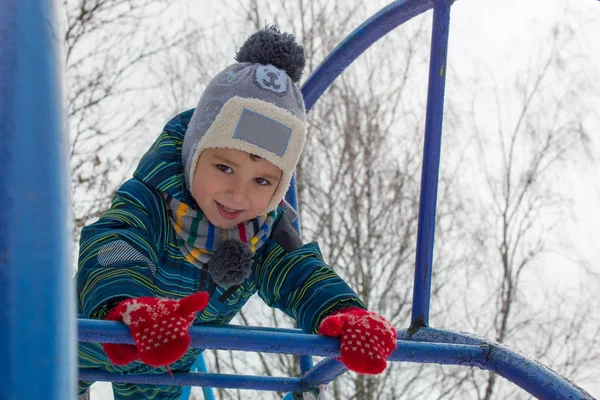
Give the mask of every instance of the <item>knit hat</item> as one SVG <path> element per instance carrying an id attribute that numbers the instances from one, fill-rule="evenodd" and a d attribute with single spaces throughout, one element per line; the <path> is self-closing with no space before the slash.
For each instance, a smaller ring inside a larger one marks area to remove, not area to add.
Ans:
<path id="1" fill-rule="evenodd" d="M 306 113 L 303 97 L 296 85 L 300 78 L 305 64 L 304 48 L 297 44 L 293 35 L 281 33 L 274 27 L 266 27 L 250 36 L 237 52 L 234 63 L 216 75 L 207 86 L 190 120 L 183 142 L 182 155 L 186 182 L 191 192 L 194 173 L 201 151 L 210 148 L 226 148 L 240 150 L 263 158 L 282 170 L 282 177 L 269 203 L 266 212 L 275 209 L 284 197 L 304 146 L 306 135 Z"/>

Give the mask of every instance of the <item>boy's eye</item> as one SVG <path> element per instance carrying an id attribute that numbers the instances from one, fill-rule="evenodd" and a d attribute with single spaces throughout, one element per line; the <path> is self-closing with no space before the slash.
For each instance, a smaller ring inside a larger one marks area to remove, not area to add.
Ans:
<path id="1" fill-rule="evenodd" d="M 229 174 L 233 172 L 231 168 L 226 165 L 222 164 L 219 164 L 215 166 L 218 169 L 222 172 Z"/>
<path id="2" fill-rule="evenodd" d="M 270 185 L 270 182 L 267 180 L 263 178 L 255 178 L 254 180 L 257 184 L 265 186 Z"/>

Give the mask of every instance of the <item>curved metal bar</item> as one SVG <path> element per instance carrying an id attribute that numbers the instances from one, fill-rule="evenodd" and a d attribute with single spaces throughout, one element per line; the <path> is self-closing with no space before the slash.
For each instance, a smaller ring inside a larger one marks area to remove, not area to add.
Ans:
<path id="1" fill-rule="evenodd" d="M 302 90 L 307 112 L 311 109 L 318 99 L 337 77 L 361 54 L 374 43 L 390 31 L 413 17 L 430 9 L 433 5 L 432 0 L 403 0 L 394 2 L 382 9 L 362 24 L 356 29 L 330 53 L 326 59 L 320 64 L 303 85 Z M 294 172 L 290 186 L 286 194 L 286 200 L 298 211 L 296 176 Z M 300 356 L 301 371 L 307 371 L 313 366 L 311 357 L 306 356 Z M 292 222 L 299 235 L 301 231 L 300 218 Z"/>
<path id="2" fill-rule="evenodd" d="M 310 388 L 317 387 L 322 384 L 327 384 L 329 383 L 347 371 L 347 369 L 343 363 L 333 358 L 326 358 L 317 364 L 310 370 L 306 372 L 300 377 L 304 388 Z"/>
<path id="3" fill-rule="evenodd" d="M 430 72 L 422 179 L 414 286 L 412 326 L 427 326 L 429 322 L 429 307 L 433 252 L 437 190 L 441 140 L 445 78 L 445 68 L 448 39 L 449 9 L 454 0 L 401 0 L 392 3 L 379 11 L 348 35 L 325 59 L 308 78 L 302 88 L 307 111 L 311 108 L 330 85 L 357 57 L 383 36 L 401 24 L 434 7 L 433 33 L 431 47 Z M 296 185 L 288 193 L 289 199 L 296 203 Z"/>
<path id="4" fill-rule="evenodd" d="M 408 362 L 471 366 L 497 373 L 538 398 L 594 400 L 587 392 L 537 361 L 531 360 L 501 344 L 475 335 L 422 327 L 418 332 L 399 331 L 397 347 L 388 360 Z M 306 354 L 328 357 L 339 357 L 339 340 L 288 330 L 280 331 L 276 329 L 234 326 L 235 327 L 191 327 L 192 347 L 202 348 L 292 354 Z M 127 377 L 126 382 L 207 386 L 216 387 L 259 388 L 259 382 L 266 382 L 262 390 L 273 390 L 292 391 L 328 383 L 344 372 L 346 368 L 335 359 L 328 358 L 304 373 L 298 381 L 292 380 L 261 381 L 256 377 L 210 374 L 191 374 L 177 375 L 185 378 L 174 380 L 167 375 L 156 380 L 158 375 L 137 378 Z M 112 343 L 133 343 L 127 327 L 120 323 L 81 319 L 79 323 L 79 340 Z M 94 379 L 124 382 L 119 374 L 94 374 Z M 233 377 L 229 383 L 234 386 L 226 386 L 228 377 Z M 90 376 L 89 370 L 79 378 Z"/>
<path id="5" fill-rule="evenodd" d="M 402 361 L 473 366 L 499 374 L 538 398 L 569 399 L 593 399 L 588 393 L 540 363 L 529 359 L 498 343 L 472 335 L 422 327 L 417 322 L 428 325 L 428 298 L 418 303 L 416 315 L 413 308 L 413 323 L 411 329 L 399 333 L 398 346 L 390 357 L 389 361 Z M 372 44 L 391 30 L 411 18 L 433 7 L 434 0 L 404 0 L 394 2 L 374 15 L 351 34 L 330 54 L 308 79 L 302 89 L 308 111 L 318 99 L 344 69 Z M 305 334 L 297 330 L 280 330 L 261 327 L 219 327 L 203 326 L 190 329 L 193 347 L 295 354 L 306 354 L 329 357 L 339 356 L 339 342 L 334 339 Z M 327 358 L 298 378 L 257 377 L 240 375 L 177 373 L 173 378 L 166 374 L 154 375 L 132 375 L 126 376 L 100 372 L 80 371 L 80 379 L 159 384 L 170 384 L 287 391 L 292 391 L 329 382 L 345 372 L 345 367 L 333 358 Z M 441 78 L 445 76 L 445 49 L 447 45 L 447 31 L 436 38 L 435 26 L 447 26 L 446 15 L 434 16 L 434 37 L 432 41 L 432 59 L 443 49 L 442 59 L 431 63 L 428 108 L 428 125 L 434 125 L 425 131 L 441 131 L 441 115 L 443 108 L 443 79 L 431 84 L 432 75 L 439 71 Z M 112 343 L 132 343 L 128 330 L 123 325 L 112 322 L 79 320 L 79 341 L 96 341 Z M 435 0 L 438 14 L 445 12 L 453 0 Z M 419 214 L 424 215 L 432 208 L 422 206 Z M 420 239 L 424 246 L 428 246 L 428 240 Z M 439 152 L 438 148 L 436 171 L 439 166 Z M 426 142 L 425 154 L 431 153 Z M 435 197 L 432 204 L 435 215 Z M 428 292 L 428 287 L 424 287 L 422 293 Z M 445 23 L 436 25 L 438 19 Z M 292 196 L 291 201 L 296 204 L 296 199 Z"/>
<path id="6" fill-rule="evenodd" d="M 346 37 L 324 60 L 307 79 L 302 88 L 304 98 L 307 111 L 309 111 L 324 92 L 343 71 L 359 56 L 374 43 L 396 27 L 433 7 L 433 0 L 398 0 L 383 8 L 362 24 Z"/>
<path id="7" fill-rule="evenodd" d="M 414 340 L 421 342 L 440 343 L 447 343 L 486 346 L 489 350 L 484 363 L 480 368 L 496 373 L 522 388 L 537 398 L 544 399 L 564 399 L 595 400 L 592 396 L 583 389 L 541 363 L 530 359 L 495 341 L 469 333 L 459 333 L 447 330 L 428 328 L 422 328 L 415 332 L 404 331 L 398 333 L 399 339 Z"/>

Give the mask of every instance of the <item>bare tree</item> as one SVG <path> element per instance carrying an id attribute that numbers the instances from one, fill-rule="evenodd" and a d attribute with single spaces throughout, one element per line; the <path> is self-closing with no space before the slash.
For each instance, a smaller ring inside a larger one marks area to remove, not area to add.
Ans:
<path id="1" fill-rule="evenodd" d="M 555 31 L 553 48 L 540 64 L 531 67 L 505 101 L 498 87 L 494 89 L 496 123 L 480 120 L 482 99 L 473 96 L 471 115 L 454 111 L 458 106 L 452 99 L 446 106 L 444 154 L 454 155 L 441 168 L 431 318 L 435 325 L 483 334 L 520 350 L 529 345 L 530 354 L 570 377 L 588 379 L 599 358 L 595 345 L 600 338 L 599 329 L 584 318 L 591 302 L 580 296 L 573 307 L 554 291 L 541 292 L 552 306 L 534 308 L 530 299 L 532 272 L 552 246 L 551 240 L 559 222 L 546 217 L 564 208 L 565 200 L 553 182 L 568 163 L 583 155 L 589 132 L 579 122 L 582 114 L 591 114 L 576 101 L 588 81 L 563 82 L 549 90 L 548 82 L 559 81 L 567 65 L 563 57 L 571 32 Z M 429 16 L 413 20 L 371 48 L 334 83 L 309 114 L 309 138 L 297 174 L 304 240 L 318 240 L 328 262 L 345 278 L 370 308 L 389 317 L 399 329 L 408 326 L 413 275 L 427 73 Z M 338 2 L 299 0 L 295 2 L 226 1 L 218 5 L 211 24 L 201 25 L 191 17 L 179 20 L 173 31 L 152 36 L 142 28 L 144 18 L 167 10 L 166 3 L 149 0 L 65 0 L 69 127 L 72 138 L 72 160 L 76 221 L 79 227 L 102 212 L 112 192 L 130 167 L 123 148 L 151 122 L 149 140 L 156 138 L 156 121 L 195 105 L 208 79 L 230 62 L 236 45 L 258 28 L 270 23 L 297 35 L 307 52 L 307 77 L 321 60 L 378 5 L 360 1 Z M 523 393 L 499 381 L 495 375 L 470 369 L 394 363 L 378 378 L 347 373 L 329 386 L 335 399 L 468 398 L 518 398 Z M 206 352 L 211 372 L 296 376 L 300 373 L 295 356 L 212 351 Z M 253 325 L 293 327 L 293 321 L 253 299 L 234 322 Z M 138 107 L 119 107 L 141 91 L 159 96 Z M 468 122 L 475 135 L 463 151 L 458 137 Z M 219 399 L 247 398 L 248 391 L 218 390 Z M 465 168 L 482 172 L 477 191 L 464 175 Z M 135 79 L 139 70 L 152 72 L 151 82 Z M 515 96 L 521 100 L 516 116 L 512 115 Z M 259 394 L 260 398 L 277 398 L 283 394 Z M 468 194 L 457 203 L 461 188 Z M 585 287 L 590 298 L 594 291 Z"/>
<path id="2" fill-rule="evenodd" d="M 339 78 L 309 114 L 309 137 L 302 161 L 297 172 L 304 241 L 318 240 L 327 260 L 349 283 L 370 308 L 390 317 L 398 327 L 408 326 L 409 319 L 418 207 L 422 143 L 424 127 L 426 65 L 428 50 L 428 18 L 421 18 L 397 35 L 382 40 Z M 232 9 L 246 34 L 268 23 L 277 24 L 282 30 L 294 32 L 305 46 L 309 73 L 348 33 L 362 22 L 366 11 L 362 2 L 339 3 L 298 1 L 293 8 L 266 2 L 253 1 L 240 3 Z M 331 390 L 336 399 L 354 398 L 365 399 L 409 397 L 423 390 L 418 377 L 423 377 L 428 368 L 418 365 L 393 365 L 383 376 L 375 378 L 353 374 L 346 374 Z M 297 376 L 300 372 L 295 358 L 287 356 L 257 355 L 254 362 L 248 363 L 247 354 L 234 356 L 228 366 L 224 360 L 231 359 L 220 352 L 221 357 L 212 359 L 212 368 L 221 371 L 247 372 L 250 368 L 260 374 Z M 271 310 L 257 311 L 258 304 L 251 302 L 247 307 L 252 313 L 242 312 L 237 321 L 245 324 L 292 327 L 294 322 Z M 442 233 L 453 226 L 452 208 L 457 206 L 447 193 L 447 202 L 440 208 Z M 449 251 L 438 269 L 441 277 L 453 257 Z M 226 390 L 220 393 L 221 398 L 236 398 L 240 392 Z M 434 292 L 446 281 L 440 278 Z M 410 80 L 413 75 L 420 76 L 420 81 Z M 440 246 L 439 254 L 445 254 L 444 247 Z"/>
<path id="3" fill-rule="evenodd" d="M 563 171 L 570 165 L 589 158 L 589 132 L 581 122 L 594 113 L 581 99 L 590 84 L 586 74 L 573 75 L 566 58 L 572 55 L 569 48 L 577 34 L 573 29 L 555 27 L 550 36 L 550 49 L 542 48 L 539 59 L 532 59 L 529 69 L 519 74 L 514 85 L 507 92 L 496 85 L 492 88 L 495 116 L 482 113 L 486 105 L 482 87 L 478 87 L 472 101 L 473 163 L 483 180 L 482 185 L 478 185 L 476 172 L 465 179 L 476 179 L 469 185 L 484 190 L 468 190 L 471 213 L 466 236 L 471 239 L 462 244 L 473 259 L 459 275 L 470 283 L 460 292 L 473 291 L 464 305 L 460 328 L 481 334 L 520 350 L 576 380 L 590 378 L 584 371 L 595 371 L 600 354 L 597 350 L 599 330 L 596 324 L 585 317 L 594 311 L 589 293 L 565 303 L 563 295 L 539 287 L 545 283 L 536 272 L 549 259 L 549 253 L 561 247 L 561 226 L 565 219 L 565 208 L 569 205 L 567 192 L 556 183 L 564 179 Z M 466 396 L 488 400 L 494 398 L 528 398 L 520 389 L 501 381 L 494 373 L 485 374 L 474 371 L 462 371 L 457 374 L 443 374 L 444 398 L 462 398 Z M 597 289 L 598 281 L 590 280 Z M 538 301 L 542 295 L 546 302 Z"/>
<path id="4" fill-rule="evenodd" d="M 71 168 L 73 180 L 72 189 L 74 204 L 75 237 L 83 225 L 97 217 L 106 207 L 114 191 L 131 169 L 130 160 L 138 155 L 136 151 L 131 151 L 134 141 L 141 136 L 154 108 L 152 104 L 144 101 L 144 94 L 162 83 L 149 83 L 139 76 L 149 61 L 181 40 L 188 32 L 179 32 L 167 35 L 164 29 L 149 29 L 158 16 L 167 9 L 168 1 L 161 0 L 63 0 L 63 8 L 65 15 L 65 42 L 68 128 L 71 140 Z M 123 104 L 129 102 L 138 106 L 125 108 Z"/>

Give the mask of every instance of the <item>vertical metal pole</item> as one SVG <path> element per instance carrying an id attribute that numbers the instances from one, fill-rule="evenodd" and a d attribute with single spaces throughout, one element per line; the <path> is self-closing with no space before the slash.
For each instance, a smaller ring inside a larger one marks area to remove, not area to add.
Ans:
<path id="1" fill-rule="evenodd" d="M 75 398 L 75 367 L 75 318 L 70 246 L 69 179 L 67 158 L 68 138 L 65 130 L 62 91 L 64 61 L 62 48 L 64 32 L 59 21 L 59 3 L 55 0 L 2 0 L 0 18 L 0 400 L 39 399 L 58 400 Z"/>
<path id="2" fill-rule="evenodd" d="M 291 181 L 290 186 L 286 194 L 286 201 L 297 211 L 299 211 L 297 193 L 296 173 L 293 173 Z M 311 356 L 307 355 L 300 355 L 299 358 L 300 368 L 302 372 L 306 372 L 313 367 L 313 360 Z M 295 228 L 299 235 L 301 235 L 301 229 L 300 216 L 293 222 L 294 229 Z"/>
<path id="3" fill-rule="evenodd" d="M 286 194 L 285 199 L 296 211 L 299 211 L 299 207 L 297 194 L 296 173 L 293 173 L 289 188 Z M 300 218 L 298 217 L 294 222 L 293 220 L 293 225 L 297 232 L 301 234 Z"/>
<path id="4" fill-rule="evenodd" d="M 429 312 L 435 227 L 436 206 L 440 157 L 447 55 L 451 0 L 436 0 L 434 3 L 433 20 L 426 119 L 420 200 L 415 271 L 411 328 L 416 330 L 420 327 L 429 325 Z"/>
<path id="5" fill-rule="evenodd" d="M 197 358 L 198 370 L 200 372 L 206 373 L 209 371 L 208 370 L 203 353 Z M 215 400 L 215 397 L 212 388 L 208 387 L 202 387 L 203 394 L 204 396 L 204 400 Z"/>
<path id="6" fill-rule="evenodd" d="M 204 355 L 204 351 L 198 355 L 195 362 L 190 369 L 190 373 L 191 372 L 209 373 L 208 369 Z M 202 389 L 204 400 L 215 400 L 213 389 L 210 387 L 203 386 Z M 191 386 L 185 386 L 179 400 L 189 400 L 191 392 Z"/>

